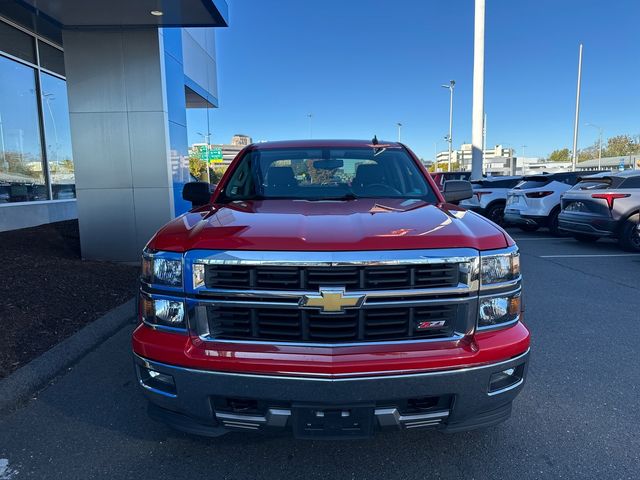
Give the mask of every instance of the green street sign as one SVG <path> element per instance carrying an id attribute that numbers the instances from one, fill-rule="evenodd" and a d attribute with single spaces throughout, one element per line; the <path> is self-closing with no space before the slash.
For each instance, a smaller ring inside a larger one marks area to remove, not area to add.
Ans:
<path id="1" fill-rule="evenodd" d="M 217 162 L 218 163 L 223 161 L 223 156 L 222 149 L 218 147 L 214 148 L 209 148 L 205 145 L 195 147 L 199 159 L 203 161 Z"/>
<path id="2" fill-rule="evenodd" d="M 222 148 L 213 148 L 208 151 L 210 152 L 209 153 L 208 158 L 210 162 L 217 163 L 222 162 L 223 158 Z"/>

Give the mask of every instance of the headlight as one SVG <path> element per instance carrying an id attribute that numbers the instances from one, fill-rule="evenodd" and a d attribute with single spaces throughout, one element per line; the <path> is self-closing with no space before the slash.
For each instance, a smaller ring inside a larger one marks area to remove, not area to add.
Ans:
<path id="1" fill-rule="evenodd" d="M 165 299 L 160 299 L 152 298 L 141 293 L 140 300 L 140 313 L 143 321 L 149 324 L 158 325 L 182 329 L 186 328 L 185 317 L 185 311 L 184 302 L 179 300 Z"/>
<path id="2" fill-rule="evenodd" d="M 512 251 L 484 256 L 481 257 L 481 284 L 484 286 L 510 281 L 519 278 L 520 274 L 520 270 L 519 253 L 517 249 L 513 249 Z"/>
<path id="3" fill-rule="evenodd" d="M 479 309 L 478 324 L 478 329 L 503 326 L 516 321 L 519 317 L 521 309 L 521 294 L 518 292 L 513 294 L 502 296 L 495 296 L 480 299 Z"/>
<path id="4" fill-rule="evenodd" d="M 164 252 L 152 253 L 145 251 L 142 258 L 141 278 L 145 283 L 154 284 L 165 285 L 173 287 L 182 287 L 182 259 L 180 254 L 176 254 L 169 252 Z M 178 258 L 167 258 L 168 256 L 176 257 Z"/>
<path id="5" fill-rule="evenodd" d="M 162 258 L 154 258 L 153 263 L 153 283 L 163 284 L 173 286 L 182 286 L 182 260 L 173 260 Z"/>

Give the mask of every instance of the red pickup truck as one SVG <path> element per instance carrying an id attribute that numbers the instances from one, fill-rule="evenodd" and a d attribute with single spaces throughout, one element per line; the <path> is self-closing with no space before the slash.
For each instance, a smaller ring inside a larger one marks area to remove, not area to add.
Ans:
<path id="1" fill-rule="evenodd" d="M 448 181 L 440 192 L 416 156 L 404 144 L 374 141 L 296 141 L 259 143 L 246 147 L 234 161 L 212 195 L 205 183 L 191 183 L 184 186 L 183 197 L 194 204 L 192 210 L 159 229 L 143 251 L 138 325 L 132 336 L 135 366 L 140 386 L 148 399 L 150 416 L 181 430 L 215 437 L 231 430 L 270 432 L 288 430 L 299 438 L 367 437 L 380 430 L 431 428 L 454 432 L 493 425 L 509 418 L 513 400 L 523 387 L 528 364 L 530 336 L 522 322 L 521 281 L 518 247 L 505 231 L 481 216 L 454 205 L 472 194 L 468 181 Z"/>

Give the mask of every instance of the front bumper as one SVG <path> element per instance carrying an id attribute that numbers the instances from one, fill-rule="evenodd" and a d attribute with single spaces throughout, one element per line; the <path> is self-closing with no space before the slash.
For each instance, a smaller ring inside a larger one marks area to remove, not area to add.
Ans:
<path id="1" fill-rule="evenodd" d="M 618 222 L 610 218 L 607 218 L 600 215 L 591 215 L 583 213 L 576 214 L 563 211 L 559 215 L 558 220 L 560 229 L 570 232 L 596 236 L 601 237 L 608 237 L 615 236 L 618 229 Z"/>
<path id="2" fill-rule="evenodd" d="M 233 373 L 186 368 L 162 363 L 134 355 L 139 383 L 150 402 L 149 415 L 178 429 L 199 435 L 218 436 L 232 430 L 246 430 L 267 432 L 290 431 L 301 438 L 365 437 L 378 430 L 392 430 L 427 427 L 454 432 L 490 426 L 506 420 L 510 416 L 512 402 L 522 388 L 526 377 L 529 349 L 519 355 L 504 361 L 472 367 L 413 374 L 342 378 L 319 378 Z M 176 385 L 172 394 L 148 387 L 143 380 L 145 369 L 171 376 Z M 514 368 L 518 374 L 508 386 L 490 392 L 489 387 L 491 375 Z M 327 419 L 330 414 L 342 417 L 337 427 Z M 344 417 L 350 416 L 354 419 L 350 426 Z M 312 429 L 310 415 L 317 421 Z"/>

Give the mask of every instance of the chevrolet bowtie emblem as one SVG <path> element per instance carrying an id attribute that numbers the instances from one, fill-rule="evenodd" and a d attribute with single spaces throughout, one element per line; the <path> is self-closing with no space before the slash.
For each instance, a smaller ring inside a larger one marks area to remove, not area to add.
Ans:
<path id="1" fill-rule="evenodd" d="M 318 294 L 306 295 L 301 298 L 301 307 L 312 308 L 319 308 L 324 313 L 337 313 L 341 312 L 346 308 L 351 308 L 360 307 L 366 296 L 363 294 L 345 294 L 345 288 L 333 288 L 321 287 Z"/>

